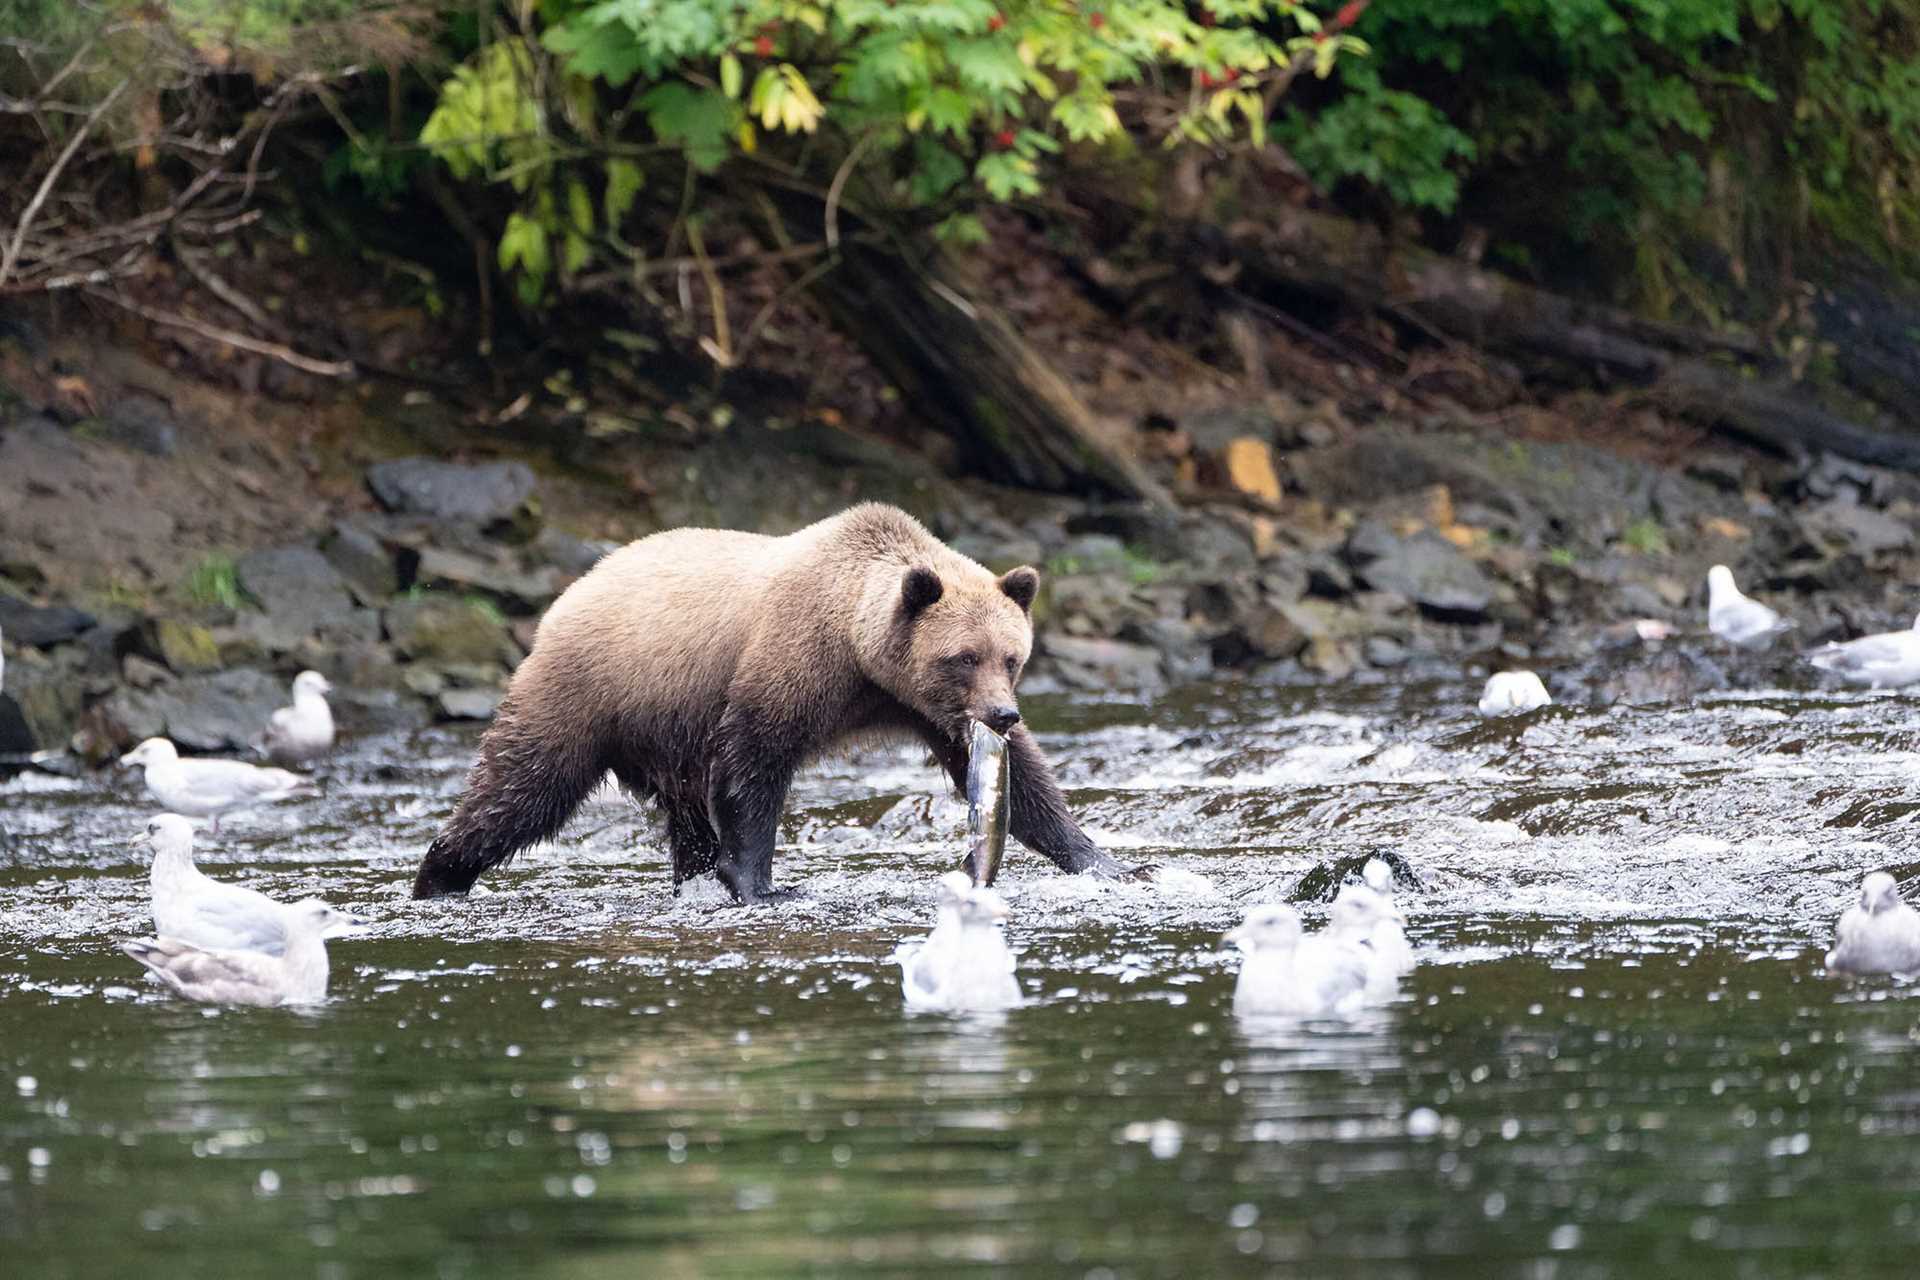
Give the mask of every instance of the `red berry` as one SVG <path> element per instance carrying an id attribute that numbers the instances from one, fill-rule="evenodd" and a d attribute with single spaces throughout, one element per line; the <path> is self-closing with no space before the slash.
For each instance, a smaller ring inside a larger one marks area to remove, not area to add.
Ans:
<path id="1" fill-rule="evenodd" d="M 755 39 L 754 46 L 756 54 L 763 58 L 772 56 L 774 49 L 773 41 L 770 37 L 763 35 Z"/>
<path id="2" fill-rule="evenodd" d="M 1328 33 L 1323 30 L 1315 33 L 1313 38 L 1315 44 L 1325 44 L 1329 38 Z"/>
<path id="3" fill-rule="evenodd" d="M 1219 82 L 1211 74 L 1205 71 L 1201 71 L 1198 78 L 1200 86 L 1204 89 L 1213 89 Z"/>
<path id="4" fill-rule="evenodd" d="M 1228 67 L 1224 74 L 1224 80 L 1229 83 L 1236 81 L 1241 75 L 1240 69 L 1236 67 Z"/>
<path id="5" fill-rule="evenodd" d="M 1089 18 L 1089 24 L 1092 29 L 1097 30 L 1103 28 L 1106 22 L 1105 14 L 1099 12 L 1093 12 Z"/>
<path id="6" fill-rule="evenodd" d="M 1343 30 L 1353 25 L 1368 7 L 1370 0 L 1349 0 L 1336 14 L 1331 24 L 1334 30 Z"/>
<path id="7" fill-rule="evenodd" d="M 1011 149 L 1015 141 L 1015 132 L 1010 129 L 1004 129 L 994 135 L 993 142 L 997 149 L 1004 150 Z"/>
<path id="8" fill-rule="evenodd" d="M 988 28 L 990 32 L 997 32 L 1003 29 L 1006 25 L 1006 20 L 1003 15 L 996 13 L 989 19 Z"/>
<path id="9" fill-rule="evenodd" d="M 1209 9 L 1202 9 L 1197 19 L 1199 25 L 1205 28 L 1214 28 L 1216 21 L 1215 14 Z"/>

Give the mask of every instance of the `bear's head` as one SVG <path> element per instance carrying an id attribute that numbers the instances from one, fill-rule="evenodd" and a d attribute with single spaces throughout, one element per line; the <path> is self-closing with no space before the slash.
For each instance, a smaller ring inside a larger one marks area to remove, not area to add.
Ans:
<path id="1" fill-rule="evenodd" d="M 1039 586 L 1039 572 L 1023 565 L 997 578 L 969 564 L 969 572 L 942 574 L 928 565 L 912 565 L 901 574 L 889 618 L 893 670 L 881 682 L 896 695 L 958 741 L 966 741 L 968 719 L 977 719 L 1004 734 L 1020 720 L 1014 689 L 1032 650 L 1031 607 Z"/>

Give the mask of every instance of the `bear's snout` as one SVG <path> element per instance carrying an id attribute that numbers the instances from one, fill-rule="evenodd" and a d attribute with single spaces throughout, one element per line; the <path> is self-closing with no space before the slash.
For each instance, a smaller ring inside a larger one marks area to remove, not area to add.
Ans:
<path id="1" fill-rule="evenodd" d="M 988 709 L 982 717 L 984 723 L 997 733 L 1004 735 L 1022 719 L 1017 708 L 1011 705 L 999 705 Z"/>

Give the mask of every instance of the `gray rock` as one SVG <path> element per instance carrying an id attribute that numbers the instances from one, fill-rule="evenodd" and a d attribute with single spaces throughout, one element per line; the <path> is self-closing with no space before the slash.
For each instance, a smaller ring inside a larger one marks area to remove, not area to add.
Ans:
<path id="1" fill-rule="evenodd" d="M 1812 539 L 1841 551 L 1850 551 L 1869 558 L 1882 552 L 1905 549 L 1914 542 L 1914 532 L 1909 524 L 1883 512 L 1842 499 L 1830 502 L 1803 517 L 1802 522 Z"/>
<path id="2" fill-rule="evenodd" d="M 102 713 L 123 741 L 135 742 L 148 737 L 166 736 L 183 748 L 199 751 L 231 751 L 243 749 L 264 727 L 272 712 L 287 701 L 284 681 L 260 670 L 240 669 L 208 675 L 187 676 L 148 690 L 120 689 L 103 703 Z"/>
<path id="3" fill-rule="evenodd" d="M 64 606 L 36 606 L 11 595 L 0 595 L 0 629 L 11 644 L 46 648 L 71 640 L 95 625 L 95 619 L 84 611 Z"/>
<path id="4" fill-rule="evenodd" d="M 346 522 L 338 522 L 322 545 L 321 551 L 362 605 L 377 607 L 385 602 L 399 590 L 398 576 L 393 556 L 381 539 L 363 527 Z"/>
<path id="5" fill-rule="evenodd" d="M 1146 646 L 1117 640 L 1066 636 L 1050 633 L 1042 640 L 1042 650 L 1059 679 L 1069 687 L 1089 690 L 1154 688 L 1164 684 L 1158 651 Z"/>
<path id="6" fill-rule="evenodd" d="M 1130 567 L 1125 545 L 1117 538 L 1104 534 L 1093 533 L 1077 535 L 1069 540 L 1057 557 L 1063 574 L 1123 573 Z"/>
<path id="7" fill-rule="evenodd" d="M 1382 635 L 1374 635 L 1366 638 L 1362 647 L 1363 656 L 1370 665 L 1381 668 L 1398 667 L 1406 662 L 1409 655 L 1404 645 L 1393 637 Z"/>
<path id="8" fill-rule="evenodd" d="M 270 651 L 287 652 L 316 637 L 330 643 L 365 643 L 378 638 L 378 618 L 371 610 L 358 608 L 344 578 L 320 552 L 310 547 L 294 546 L 252 552 L 235 565 L 239 586 L 261 606 L 265 616 L 245 618 L 243 625 Z"/>
<path id="9" fill-rule="evenodd" d="M 429 596 L 417 599 L 396 601 L 384 613 L 387 634 L 403 657 L 438 665 L 497 662 L 517 653 L 508 634 L 495 617 L 470 602 L 458 598 Z"/>
<path id="10" fill-rule="evenodd" d="M 487 720 L 493 716 L 503 696 L 499 690 L 471 688 L 443 690 L 438 696 L 437 705 L 440 713 L 444 718 L 454 720 Z"/>
<path id="11" fill-rule="evenodd" d="M 1357 561 L 1356 576 L 1371 589 L 1398 593 L 1432 614 L 1448 620 L 1469 620 L 1483 617 L 1494 600 L 1494 584 L 1479 567 L 1445 539 L 1427 532 L 1383 543 L 1372 531 L 1363 539 L 1362 532 L 1381 528 L 1367 521 L 1355 530 L 1355 537 L 1349 545 L 1349 558 Z"/>
<path id="12" fill-rule="evenodd" d="M 533 610 L 541 609 L 558 595 L 561 585 L 559 573 L 555 569 L 521 570 L 504 551 L 485 557 L 430 546 L 421 549 L 414 575 L 416 585 L 427 588 L 448 587 L 472 589 L 520 603 Z"/>
<path id="13" fill-rule="evenodd" d="M 532 551 L 546 562 L 569 574 L 582 574 L 589 570 L 602 558 L 618 548 L 620 544 L 604 540 L 592 540 L 582 539 L 550 527 L 544 527 L 532 542 Z"/>
<path id="14" fill-rule="evenodd" d="M 535 489 L 535 475 L 524 463 L 512 462 L 470 465 L 448 463 L 424 458 L 408 458 L 379 463 L 368 469 L 367 480 L 372 493 L 391 512 L 486 524 L 512 517 Z"/>
<path id="15" fill-rule="evenodd" d="M 175 453 L 178 443 L 178 432 L 171 409 L 156 397 L 134 394 L 114 404 L 89 434 L 156 457 L 170 457 Z"/>

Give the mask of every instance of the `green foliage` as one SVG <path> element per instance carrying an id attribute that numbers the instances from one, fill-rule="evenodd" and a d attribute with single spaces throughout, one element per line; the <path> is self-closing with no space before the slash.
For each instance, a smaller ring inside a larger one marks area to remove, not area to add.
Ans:
<path id="1" fill-rule="evenodd" d="M 1625 546 L 1641 555 L 1666 555 L 1669 550 L 1669 543 L 1664 529 L 1659 522 L 1649 517 L 1643 517 L 1631 523 L 1623 532 L 1622 541 Z"/>
<path id="2" fill-rule="evenodd" d="M 1900 0 L 1375 0 L 1357 24 L 1376 56 L 1339 67 L 1340 96 L 1314 116 L 1289 115 L 1284 135 L 1307 170 L 1328 185 L 1355 178 L 1403 206 L 1451 211 L 1464 181 L 1469 215 L 1492 227 L 1507 259 L 1631 279 L 1640 300 L 1662 310 L 1684 301 L 1706 309 L 1689 275 L 1702 247 L 1714 250 L 1734 282 L 1794 260 L 1794 246 L 1834 240 L 1913 262 L 1920 239 L 1920 11 Z"/>
<path id="3" fill-rule="evenodd" d="M 694 174 L 712 173 L 737 157 L 758 156 L 784 167 L 862 165 L 862 207 L 910 213 L 952 243 L 970 243 L 979 231 L 972 204 L 1040 196 L 1062 143 L 1103 144 L 1149 134 L 1169 143 L 1263 139 L 1266 123 L 1265 87 L 1290 77 L 1295 60 L 1324 77 L 1344 54 L 1365 52 L 1363 43 L 1289 0 L 1213 0 L 1200 11 L 1173 0 L 930 0 L 543 0 L 539 29 L 485 43 L 447 78 L 421 138 L 459 177 L 510 183 L 521 202 L 499 250 L 531 299 L 603 254 L 640 187 L 640 156 L 677 155 Z M 1124 122 L 1115 93 L 1120 90 L 1153 106 Z M 567 193 L 576 188 L 604 193 L 580 210 Z"/>
<path id="4" fill-rule="evenodd" d="M 190 570 L 185 583 L 186 595 L 197 605 L 237 610 L 242 606 L 245 597 L 238 583 L 236 564 L 230 555 L 223 553 L 211 553 L 203 558 Z"/>

